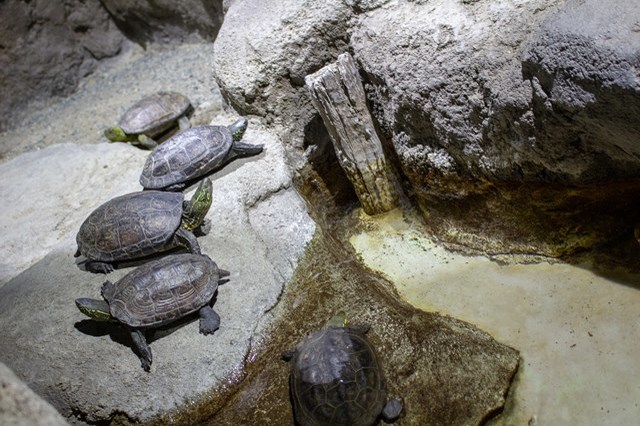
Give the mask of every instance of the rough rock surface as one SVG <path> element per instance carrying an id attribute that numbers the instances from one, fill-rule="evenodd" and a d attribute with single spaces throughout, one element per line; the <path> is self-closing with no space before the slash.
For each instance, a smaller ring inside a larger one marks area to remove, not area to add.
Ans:
<path id="1" fill-rule="evenodd" d="M 181 42 L 202 40 L 213 41 L 222 23 L 223 17 L 223 0 L 191 0 L 178 2 L 167 0 L 154 1 L 148 0 L 100 0 L 127 37 L 143 45 L 149 42 L 168 43 L 176 44 Z"/>
<path id="2" fill-rule="evenodd" d="M 11 123 L 14 111 L 31 101 L 41 101 L 55 95 L 66 95 L 75 89 L 80 79 L 93 71 L 98 61 L 119 54 L 125 39 L 98 0 L 69 0 L 62 2 L 6 0 L 0 3 L 0 86 L 4 88 L 0 103 L 0 131 Z"/>
<path id="3" fill-rule="evenodd" d="M 497 1 L 359 2 L 333 1 L 318 7 L 304 2 L 238 0 L 232 4 L 215 45 L 215 64 L 218 81 L 232 105 L 270 119 L 280 126 L 291 160 L 305 183 L 321 181 L 328 193 L 345 186 L 330 179 L 321 164 L 336 164 L 324 145 L 327 139 L 305 92 L 298 87 L 299 78 L 334 60 L 341 52 L 350 50 L 360 65 L 372 110 L 388 148 L 434 233 L 444 240 L 496 253 L 519 252 L 558 255 L 607 241 L 629 231 L 640 212 L 640 206 L 631 199 L 640 188 L 638 153 L 640 83 L 635 69 L 640 48 L 640 13 L 634 1 L 622 0 L 614 2 L 537 0 L 526 2 Z M 259 19 L 249 11 L 260 9 Z"/>
<path id="4" fill-rule="evenodd" d="M 0 362 L 0 421 L 3 425 L 22 426 L 63 426 L 68 424 L 64 419 L 52 406 L 37 395 L 29 388 L 8 368 L 4 364 Z"/>
<path id="5" fill-rule="evenodd" d="M 7 197 L 17 196 L 16 190 L 26 195 L 24 202 L 4 206 L 2 213 L 3 238 L 13 242 L 3 245 L 2 258 L 27 257 L 20 264 L 3 270 L 5 279 L 34 264 L 0 288 L 0 323 L 13 325 L 0 328 L 0 358 L 33 389 L 48 400 L 65 416 L 89 422 L 121 418 L 144 421 L 201 397 L 207 392 L 233 378 L 241 370 L 253 331 L 258 321 L 276 302 L 315 228 L 302 201 L 291 187 L 291 177 L 284 160 L 284 150 L 276 138 L 251 122 L 244 139 L 248 142 L 265 144 L 265 152 L 259 156 L 235 161 L 212 177 L 214 187 L 213 206 L 207 217 L 212 221 L 212 232 L 199 239 L 203 252 L 208 254 L 223 268 L 231 271 L 230 281 L 219 289 L 215 308 L 221 317 L 221 328 L 212 336 L 199 335 L 197 320 L 150 335 L 154 360 L 150 374 L 143 371 L 125 332 L 110 324 L 97 324 L 80 313 L 73 302 L 76 297 L 100 297 L 100 287 L 106 276 L 81 271 L 74 261 L 75 244 L 74 237 L 81 223 L 93 208 L 116 194 L 140 189 L 137 179 L 146 153 L 125 144 L 57 145 L 15 159 L 2 166 L 0 184 Z M 128 271 L 123 268 L 109 275 L 107 279 L 116 280 Z M 23 231 L 25 222 L 37 225 L 25 238 Z M 19 244 L 25 245 L 19 255 L 11 254 Z M 219 120 L 232 122 L 235 118 L 230 116 Z M 19 168 L 20 174 L 10 173 Z"/>

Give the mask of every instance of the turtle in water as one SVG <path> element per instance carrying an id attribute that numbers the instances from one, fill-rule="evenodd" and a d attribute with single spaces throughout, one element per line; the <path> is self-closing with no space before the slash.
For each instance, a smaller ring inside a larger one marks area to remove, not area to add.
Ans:
<path id="1" fill-rule="evenodd" d="M 104 300 L 85 298 L 76 299 L 75 303 L 82 313 L 95 320 L 119 322 L 127 327 L 144 370 L 149 372 L 152 361 L 152 354 L 144 333 L 145 329 L 155 328 L 182 318 L 196 311 L 200 313 L 200 333 L 207 335 L 212 334 L 219 328 L 220 318 L 211 306 L 211 302 L 223 277 L 229 276 L 229 272 L 221 269 L 207 255 L 178 254 L 161 258 L 140 266 L 127 274 L 114 284 L 107 280 L 103 285 L 101 292 Z"/>
<path id="2" fill-rule="evenodd" d="M 196 126 L 175 135 L 153 150 L 148 156 L 140 178 L 141 185 L 146 189 L 180 190 L 189 182 L 206 175 L 220 168 L 235 158 L 256 155 L 263 151 L 263 145 L 254 145 L 240 142 L 249 122 L 243 118 L 228 127 L 222 126 Z"/>
<path id="3" fill-rule="evenodd" d="M 190 201 L 185 201 L 182 193 L 158 191 L 142 191 L 119 196 L 103 204 L 91 213 L 81 226 L 76 238 L 78 249 L 75 256 L 83 255 L 88 259 L 84 266 L 89 272 L 106 273 L 113 271 L 113 262 L 140 258 L 179 246 L 186 247 L 191 253 L 200 254 L 200 247 L 193 231 L 197 230 L 205 235 L 210 224 L 204 219 L 212 202 L 212 184 L 209 178 L 202 180 Z"/>
<path id="4" fill-rule="evenodd" d="M 403 406 L 402 402 L 397 399 L 388 400 L 382 370 L 374 350 L 366 337 L 367 327 L 347 326 L 345 315 L 341 313 L 330 319 L 324 328 L 311 334 L 299 344 L 294 352 L 284 353 L 283 358 L 291 363 L 290 390 L 296 420 L 301 426 L 314 425 L 373 425 L 381 417 L 387 422 L 395 421 L 400 416 Z"/>
<path id="5" fill-rule="evenodd" d="M 177 126 L 182 130 L 191 127 L 189 120 L 187 116 L 193 109 L 189 100 L 186 96 L 176 92 L 158 92 L 142 99 L 136 103 L 125 112 L 119 121 L 118 126 L 106 129 L 104 135 L 112 142 L 130 142 L 148 149 L 152 149 L 158 145 L 154 138 Z"/>

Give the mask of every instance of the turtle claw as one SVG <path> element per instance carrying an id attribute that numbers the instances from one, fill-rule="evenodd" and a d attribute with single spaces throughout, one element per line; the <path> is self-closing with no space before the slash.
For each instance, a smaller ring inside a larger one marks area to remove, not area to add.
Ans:
<path id="1" fill-rule="evenodd" d="M 144 370 L 144 371 L 149 372 L 151 368 L 151 362 L 143 358 L 141 358 L 141 365 Z"/>

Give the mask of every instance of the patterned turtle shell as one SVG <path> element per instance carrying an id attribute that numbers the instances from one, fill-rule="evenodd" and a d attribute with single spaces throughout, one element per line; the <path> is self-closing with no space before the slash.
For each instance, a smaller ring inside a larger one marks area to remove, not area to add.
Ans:
<path id="1" fill-rule="evenodd" d="M 171 127 L 175 125 L 176 120 L 188 112 L 191 107 L 189 99 L 180 93 L 174 92 L 158 92 L 142 99 L 136 103 L 125 112 L 118 123 L 119 127 L 127 134 L 144 134 L 150 137 L 156 136 Z"/>
<path id="2" fill-rule="evenodd" d="M 121 322 L 135 328 L 153 327 L 174 321 L 198 310 L 211 301 L 217 289 L 220 275 L 217 265 L 207 255 L 179 254 L 165 257 L 145 264 L 135 269 L 114 284 L 107 282 L 103 285 L 102 294 L 109 305 L 111 315 Z"/>
<path id="3" fill-rule="evenodd" d="M 112 199 L 99 207 L 91 213 L 81 226 L 76 238 L 79 252 L 89 259 L 106 262 L 136 258 L 159 252 L 170 245 L 173 237 L 181 222 L 184 197 L 182 193 L 177 193 L 157 191 L 141 191 L 120 196 Z"/>
<path id="4" fill-rule="evenodd" d="M 233 141 L 231 132 L 226 126 L 197 126 L 181 132 L 175 135 L 153 150 L 148 156 L 139 180 L 143 187 L 149 189 L 160 189 L 188 181 L 207 174 L 221 166 L 232 147 Z"/>
<path id="5" fill-rule="evenodd" d="M 363 331 L 349 327 L 330 326 L 312 334 L 299 344 L 291 360 L 290 386 L 296 420 L 301 425 L 372 425 L 378 420 L 386 401 L 386 391 L 379 362 Z"/>

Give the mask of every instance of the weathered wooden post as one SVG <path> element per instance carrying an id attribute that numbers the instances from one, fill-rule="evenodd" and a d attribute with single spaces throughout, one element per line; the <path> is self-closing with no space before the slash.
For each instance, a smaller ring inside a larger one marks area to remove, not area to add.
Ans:
<path id="1" fill-rule="evenodd" d="M 398 183 L 386 160 L 381 143 L 375 131 L 373 121 L 367 107 L 365 93 L 355 62 L 348 52 L 340 55 L 335 63 L 326 66 L 314 73 L 306 76 L 305 81 L 310 92 L 314 105 L 320 114 L 332 140 L 339 162 L 353 185 L 365 212 L 372 215 L 388 211 L 396 207 L 398 200 Z"/>

